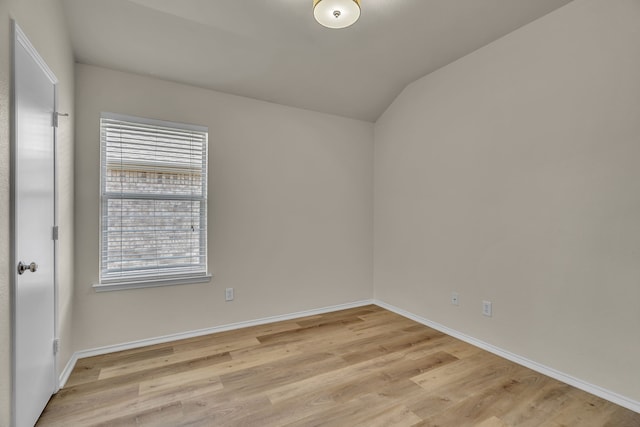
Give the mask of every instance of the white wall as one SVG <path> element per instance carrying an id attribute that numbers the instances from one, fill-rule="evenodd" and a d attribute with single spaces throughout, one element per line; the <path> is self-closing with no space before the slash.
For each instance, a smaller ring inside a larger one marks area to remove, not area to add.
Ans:
<path id="1" fill-rule="evenodd" d="M 375 251 L 374 293 L 378 299 L 640 402 L 640 338 L 640 116 L 640 3 L 636 0 L 577 0 L 551 14 L 408 86 L 375 125 Z M 493 300 L 493 318 L 481 316 L 481 299 Z M 451 291 L 460 292 L 460 307 L 449 305 Z"/>
<path id="2" fill-rule="evenodd" d="M 0 5 L 0 207 L 0 261 L 0 314 L 0 426 L 8 426 L 10 421 L 11 389 L 11 360 L 12 350 L 10 344 L 11 323 L 10 308 L 10 275 L 14 267 L 10 262 L 9 197 L 10 155 L 9 142 L 10 114 L 11 42 L 10 19 L 14 18 L 59 80 L 58 91 L 60 111 L 71 113 L 69 118 L 61 119 L 58 134 L 59 223 L 60 231 L 58 267 L 59 283 L 58 308 L 61 349 L 59 354 L 58 373 L 62 370 L 72 353 L 71 325 L 73 288 L 73 118 L 74 86 L 73 79 L 74 65 L 64 17 L 58 0 L 1 0 Z"/>
<path id="3" fill-rule="evenodd" d="M 372 293 L 372 208 L 373 124 L 312 112 L 85 65 L 76 65 L 77 138 L 76 167 L 76 274 L 75 348 L 80 350 L 344 303 L 370 298 Z M 98 281 L 99 234 L 99 116 L 104 111 L 209 126 L 209 200 L 208 223 L 209 270 L 215 275 L 212 283 L 98 293 L 91 288 Z M 225 287 L 235 287 L 236 300 L 224 303 Z"/>

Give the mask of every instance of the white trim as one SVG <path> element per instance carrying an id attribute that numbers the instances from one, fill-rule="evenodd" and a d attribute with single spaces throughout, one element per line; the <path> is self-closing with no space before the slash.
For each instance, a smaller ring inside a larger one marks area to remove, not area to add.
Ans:
<path id="1" fill-rule="evenodd" d="M 205 275 L 193 276 L 185 276 L 177 278 L 156 278 L 144 281 L 138 281 L 118 282 L 93 284 L 92 286 L 96 292 L 103 292 L 123 290 L 144 288 L 192 284 L 203 283 L 207 283 L 211 281 L 213 276 L 210 273 Z"/>
<path id="2" fill-rule="evenodd" d="M 65 367 L 62 371 L 59 376 L 58 383 L 59 389 L 62 389 L 68 380 L 79 358 L 79 353 L 83 352 L 74 352 L 70 358 Z"/>
<path id="3" fill-rule="evenodd" d="M 374 300 L 362 300 L 354 302 L 280 315 L 229 324 L 196 330 L 129 342 L 120 344 L 105 346 L 87 350 L 78 351 L 73 354 L 60 376 L 60 388 L 63 388 L 78 360 L 84 358 L 137 348 L 211 334 L 233 330 L 304 317 L 327 313 L 374 304 Z"/>
<path id="4" fill-rule="evenodd" d="M 587 392 L 619 405 L 635 412 L 640 413 L 640 402 L 634 400 L 596 385 L 592 384 L 531 360 L 472 337 L 463 333 L 427 319 L 402 309 L 375 299 L 374 304 L 400 315 L 437 330 L 458 339 L 485 350 L 518 364 Z"/>
<path id="5" fill-rule="evenodd" d="M 23 31 L 19 26 L 16 21 L 12 20 L 14 32 L 15 41 L 19 42 L 47 76 L 53 85 L 58 84 L 58 80 L 53 72 L 46 63 L 29 40 Z"/>

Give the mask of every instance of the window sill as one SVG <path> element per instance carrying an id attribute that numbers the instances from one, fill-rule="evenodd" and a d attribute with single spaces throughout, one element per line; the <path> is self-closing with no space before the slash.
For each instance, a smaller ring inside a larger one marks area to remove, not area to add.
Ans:
<path id="1" fill-rule="evenodd" d="M 96 292 L 103 292 L 124 290 L 145 288 L 193 284 L 202 283 L 207 283 L 211 281 L 213 276 L 210 274 L 206 274 L 208 275 L 185 277 L 158 279 L 153 279 L 137 281 L 129 281 L 105 283 L 93 284 L 93 287 Z"/>

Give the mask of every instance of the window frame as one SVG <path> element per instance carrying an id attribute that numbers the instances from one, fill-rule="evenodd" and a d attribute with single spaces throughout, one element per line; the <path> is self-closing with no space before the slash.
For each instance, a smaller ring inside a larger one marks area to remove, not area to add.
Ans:
<path id="1" fill-rule="evenodd" d="M 99 220 L 99 282 L 92 287 L 97 291 L 107 291 L 210 282 L 212 276 L 208 271 L 207 222 L 208 202 L 208 127 L 202 126 L 114 113 L 102 112 L 100 116 L 100 197 Z M 200 235 L 198 239 L 200 245 L 203 270 L 183 272 L 146 274 L 144 273 L 107 277 L 103 268 L 106 247 L 105 243 L 108 238 L 106 220 L 108 200 L 126 200 L 128 199 L 169 200 L 198 201 L 200 205 Z M 127 122 L 136 125 L 149 126 L 193 132 L 204 133 L 204 147 L 202 191 L 200 196 L 181 195 L 162 193 L 158 194 L 130 193 L 110 193 L 106 192 L 107 166 L 105 144 L 107 143 L 103 138 L 103 119 Z"/>

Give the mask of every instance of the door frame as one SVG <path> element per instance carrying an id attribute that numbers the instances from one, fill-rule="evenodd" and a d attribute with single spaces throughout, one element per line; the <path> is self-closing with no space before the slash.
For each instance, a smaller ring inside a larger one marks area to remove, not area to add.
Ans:
<path id="1" fill-rule="evenodd" d="M 16 133 L 17 125 L 16 104 L 15 53 L 16 47 L 19 43 L 32 58 L 51 82 L 54 90 L 54 98 L 52 115 L 53 175 L 53 226 L 58 228 L 58 196 L 57 149 L 58 79 L 31 43 L 26 35 L 15 20 L 11 19 L 11 60 L 10 72 L 11 76 L 10 95 L 10 213 L 10 289 L 11 333 L 11 389 L 12 393 L 11 404 L 11 422 L 15 425 L 16 417 L 16 374 L 17 370 L 16 361 L 16 305 L 17 263 L 19 262 L 16 251 L 16 176 L 15 172 L 17 160 L 16 155 L 18 142 Z M 58 239 L 52 236 L 53 244 L 53 289 L 54 301 L 53 314 L 54 340 L 59 343 L 58 306 Z M 52 394 L 58 392 L 60 383 L 57 374 L 58 358 L 58 351 L 54 352 L 52 347 L 53 369 L 51 377 Z"/>

